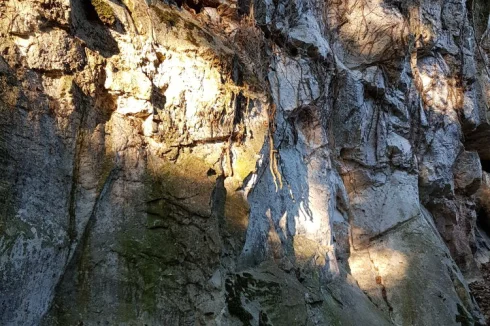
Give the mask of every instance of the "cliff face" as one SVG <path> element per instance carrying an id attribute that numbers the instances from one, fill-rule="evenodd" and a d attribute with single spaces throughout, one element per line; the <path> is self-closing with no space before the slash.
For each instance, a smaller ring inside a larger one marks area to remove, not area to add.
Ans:
<path id="1" fill-rule="evenodd" d="M 351 0 L 341 1 L 293 0 L 195 0 L 168 2 L 156 0 L 2 0 L 0 8 L 0 325 L 482 325 L 486 323 L 466 283 L 480 278 L 480 265 L 489 262 L 490 200 L 490 124 L 487 116 L 490 97 L 490 35 L 489 22 L 490 5 L 484 0 Z"/>

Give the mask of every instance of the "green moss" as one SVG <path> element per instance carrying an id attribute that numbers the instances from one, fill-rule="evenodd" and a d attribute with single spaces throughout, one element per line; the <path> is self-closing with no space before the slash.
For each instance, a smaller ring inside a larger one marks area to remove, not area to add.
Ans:
<path id="1" fill-rule="evenodd" d="M 188 176 L 201 170 L 203 179 L 212 184 L 206 175 L 206 169 L 190 158 L 187 160 L 180 158 L 182 165 L 165 162 L 148 160 L 149 167 L 144 177 L 144 191 L 140 192 L 142 204 L 138 208 L 137 216 L 129 217 L 118 234 L 112 249 L 120 258 L 120 284 L 117 295 L 120 299 L 116 308 L 119 322 L 129 324 L 136 323 L 145 315 L 155 316 L 162 313 L 162 309 L 169 310 L 182 308 L 187 297 L 186 292 L 191 272 L 181 267 L 185 259 L 191 255 L 201 261 L 194 263 L 204 270 L 208 264 L 216 263 L 218 255 L 209 249 L 210 243 L 197 227 L 189 225 L 192 214 L 181 207 L 182 203 L 172 195 L 178 196 L 179 191 L 190 181 L 181 174 Z M 191 241 L 195 241 L 195 248 L 184 247 Z M 199 187 L 199 183 L 192 182 L 193 189 Z M 212 186 L 205 192 L 210 194 Z M 199 274 L 195 279 L 202 279 Z"/>
<path id="2" fill-rule="evenodd" d="M 103 0 L 91 0 L 91 2 L 95 9 L 97 13 L 97 14 L 102 22 L 110 26 L 114 25 L 116 21 L 115 15 L 113 10 L 112 7 Z"/>
<path id="3" fill-rule="evenodd" d="M 172 163 L 156 164 L 147 170 L 145 179 L 145 183 L 147 194 L 147 198 L 158 198 L 165 194 L 170 194 L 175 195 L 185 193 L 189 189 L 189 193 L 210 194 L 215 186 L 214 181 L 207 177 L 207 172 L 211 166 L 203 159 L 197 156 L 185 154 L 181 154 L 178 159 L 178 163 Z"/>
<path id="4" fill-rule="evenodd" d="M 152 314 L 156 312 L 158 308 L 158 298 L 162 297 L 161 292 L 174 289 L 179 289 L 177 276 L 165 274 L 165 269 L 179 264 L 179 258 L 183 256 L 182 248 L 177 243 L 175 238 L 169 230 L 158 230 L 148 231 L 139 233 L 130 231 L 122 234 L 118 237 L 118 244 L 115 251 L 126 260 L 127 272 L 123 275 L 126 285 L 120 294 L 124 303 L 119 307 L 121 319 L 127 321 L 136 318 L 137 309 L 134 307 L 135 301 L 142 310 Z"/>
<path id="5" fill-rule="evenodd" d="M 457 303 L 458 314 L 456 317 L 456 322 L 460 323 L 463 326 L 470 326 L 475 324 L 474 321 L 474 320 L 469 313 L 462 305 L 458 304 Z"/>
<path id="6" fill-rule="evenodd" d="M 101 171 L 96 190 L 98 194 L 101 192 L 112 170 L 114 169 L 115 165 L 113 158 L 111 155 L 105 155 L 101 167 Z"/>
<path id="7" fill-rule="evenodd" d="M 177 26 L 180 22 L 181 18 L 178 14 L 171 10 L 163 10 L 157 7 L 153 6 L 152 8 L 158 17 L 161 23 L 165 23 L 168 27 L 173 27 Z"/>

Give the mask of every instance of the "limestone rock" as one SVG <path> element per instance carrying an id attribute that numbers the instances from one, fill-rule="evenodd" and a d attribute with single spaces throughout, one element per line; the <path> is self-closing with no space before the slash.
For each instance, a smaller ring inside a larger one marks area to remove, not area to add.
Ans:
<path id="1" fill-rule="evenodd" d="M 322 1 L 257 0 L 153 1 L 137 0 L 0 0 L 0 287 L 0 325 L 8 325 L 346 325 L 481 325 L 486 324 L 466 282 L 479 279 L 481 264 L 490 261 L 490 179 L 488 172 L 490 123 L 489 26 L 490 6 L 483 0 L 424 1 L 376 0 Z"/>
<path id="2" fill-rule="evenodd" d="M 454 167 L 455 181 L 455 187 L 459 190 L 468 193 L 468 195 L 472 195 L 474 193 L 480 188 L 482 177 L 482 173 L 480 160 L 478 154 L 475 152 L 467 152 L 465 151 L 458 156 L 456 163 Z"/>

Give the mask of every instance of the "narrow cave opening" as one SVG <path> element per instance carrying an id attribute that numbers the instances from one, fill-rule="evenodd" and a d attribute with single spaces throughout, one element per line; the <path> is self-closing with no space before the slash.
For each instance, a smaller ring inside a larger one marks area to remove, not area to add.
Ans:
<path id="1" fill-rule="evenodd" d="M 399 11 L 403 16 L 407 17 L 408 15 L 409 6 L 411 5 L 410 1 L 400 0 L 386 0 L 382 3 L 389 8 L 393 8 Z"/>
<path id="2" fill-rule="evenodd" d="M 489 194 L 485 187 L 482 187 L 478 196 L 477 203 L 477 223 L 478 227 L 482 230 L 490 237 L 490 207 L 488 199 L 487 199 Z M 482 171 L 490 173 L 490 160 L 484 159 L 480 159 Z M 485 180 L 485 177 L 482 179 Z"/>
<path id="3" fill-rule="evenodd" d="M 490 160 L 482 160 L 484 159 L 480 160 L 481 162 L 482 170 L 488 173 L 490 173 Z"/>
<path id="4" fill-rule="evenodd" d="M 92 5 L 92 1 L 82 1 L 83 11 L 85 14 L 86 19 L 91 22 L 93 22 L 102 23 L 93 4 Z"/>
<path id="5" fill-rule="evenodd" d="M 217 6 L 216 4 L 215 6 L 215 1 L 211 1 L 191 0 L 174 0 L 174 1 L 180 9 L 184 6 L 184 8 L 190 9 L 194 10 L 196 14 L 200 13 L 202 10 L 204 6 L 216 7 L 219 5 L 219 1 Z"/>
<path id="6" fill-rule="evenodd" d="M 250 0 L 238 0 L 238 14 L 241 16 L 249 15 L 250 11 Z"/>
<path id="7" fill-rule="evenodd" d="M 488 235 L 490 235 L 490 217 L 489 212 L 485 209 L 480 207 L 477 211 L 477 226 L 482 230 Z"/>
<path id="8" fill-rule="evenodd" d="M 187 6 L 192 9 L 196 12 L 196 14 L 200 13 L 203 7 L 203 5 L 201 1 L 191 0 L 187 0 L 185 1 L 184 1 Z"/>

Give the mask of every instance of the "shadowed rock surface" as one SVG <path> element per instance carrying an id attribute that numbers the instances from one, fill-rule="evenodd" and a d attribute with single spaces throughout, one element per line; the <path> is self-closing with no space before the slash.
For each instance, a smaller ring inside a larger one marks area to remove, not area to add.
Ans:
<path id="1" fill-rule="evenodd" d="M 490 266 L 488 263 L 481 266 L 482 273 L 483 275 L 483 279 L 470 284 L 470 288 L 483 313 L 484 313 L 484 317 L 488 320 L 490 317 Z"/>
<path id="2" fill-rule="evenodd" d="M 490 5 L 484 0 L 401 1 L 397 0 L 198 0 L 176 1 L 144 0 L 7 0 L 0 2 L 0 325 L 462 325 L 485 325 L 488 314 L 488 264 L 490 260 L 490 57 Z"/>

